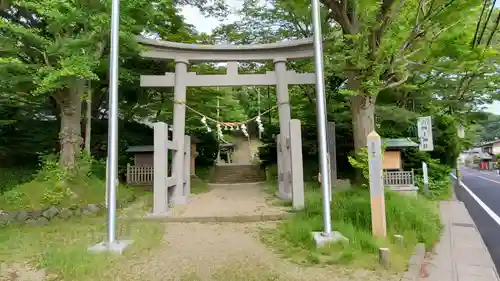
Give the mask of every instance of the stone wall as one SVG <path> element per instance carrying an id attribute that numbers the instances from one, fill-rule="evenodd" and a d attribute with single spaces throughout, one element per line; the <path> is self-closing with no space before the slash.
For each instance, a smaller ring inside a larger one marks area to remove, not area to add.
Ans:
<path id="1" fill-rule="evenodd" d="M 0 228 L 10 224 L 43 225 L 48 223 L 51 221 L 59 219 L 68 219 L 72 217 L 90 216 L 104 213 L 106 210 L 105 204 L 86 204 L 86 205 L 66 207 L 52 206 L 39 210 L 24 210 L 8 212 L 0 210 Z M 136 199 L 135 195 L 128 198 L 120 201 L 119 200 L 117 208 L 121 208 L 134 201 Z"/>

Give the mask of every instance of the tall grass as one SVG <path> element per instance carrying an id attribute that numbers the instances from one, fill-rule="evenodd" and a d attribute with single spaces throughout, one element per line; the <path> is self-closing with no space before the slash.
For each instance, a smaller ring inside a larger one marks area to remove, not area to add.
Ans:
<path id="1" fill-rule="evenodd" d="M 416 243 L 425 243 L 427 247 L 431 247 L 438 241 L 442 228 L 439 215 L 435 206 L 425 199 L 400 195 L 392 192 L 387 192 L 385 196 L 388 239 L 378 239 L 373 237 L 371 233 L 371 220 L 370 195 L 368 191 L 363 189 L 354 189 L 353 191 L 336 193 L 331 203 L 332 224 L 334 229 L 342 233 L 350 241 L 335 245 L 331 245 L 322 249 L 317 249 L 311 235 L 312 231 L 323 231 L 323 221 L 321 193 L 317 190 L 309 190 L 306 194 L 306 207 L 295 215 L 279 225 L 278 231 L 264 233 L 263 238 L 281 252 L 296 261 L 310 263 L 340 263 L 357 265 L 370 268 L 377 267 L 377 252 L 380 247 L 389 247 L 395 269 L 403 269 Z M 397 246 L 393 238 L 396 233 L 404 236 L 405 244 L 404 248 Z"/>

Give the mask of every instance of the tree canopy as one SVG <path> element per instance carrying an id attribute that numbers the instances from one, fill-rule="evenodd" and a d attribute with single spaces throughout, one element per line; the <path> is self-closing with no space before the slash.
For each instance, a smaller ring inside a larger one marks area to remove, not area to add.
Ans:
<path id="1" fill-rule="evenodd" d="M 490 1 L 466 0 L 388 0 L 382 1 L 322 0 L 321 16 L 324 40 L 325 72 L 328 120 L 336 122 L 339 168 L 349 173 L 347 156 L 365 146 L 366 134 L 376 129 L 382 137 L 416 137 L 416 117 L 431 115 L 434 121 L 436 150 L 431 155 L 451 166 L 461 149 L 478 141 L 497 137 L 491 123 L 481 121 L 498 117 L 477 113 L 483 105 L 499 99 L 498 86 L 498 28 L 500 13 Z M 3 2 L 0 12 L 0 98 L 0 131 L 4 136 L 0 145 L 0 157 L 10 164 L 33 163 L 40 153 L 60 152 L 62 166 L 73 167 L 82 145 L 82 125 L 90 121 L 84 118 L 83 109 L 90 111 L 95 128 L 92 132 L 92 154 L 103 158 L 106 150 L 109 36 L 111 1 L 20 0 Z M 173 89 L 141 88 L 139 84 L 140 74 L 155 74 L 173 71 L 173 64 L 144 60 L 139 55 L 141 48 L 133 37 L 139 34 L 169 41 L 199 43 L 253 44 L 312 37 L 310 4 L 305 0 L 245 0 L 239 12 L 240 19 L 233 23 L 220 25 L 210 34 L 201 34 L 183 18 L 179 10 L 186 5 L 197 7 L 203 15 L 223 19 L 231 11 L 224 0 L 205 1 L 135 0 L 121 2 L 120 35 L 120 112 L 121 151 L 129 145 L 142 144 L 151 140 L 151 131 L 141 123 L 159 121 L 172 122 Z M 216 119 L 218 99 L 221 121 L 243 121 L 276 105 L 275 89 L 271 87 L 241 88 L 221 88 L 189 88 L 187 95 L 188 112 L 186 119 L 188 132 L 203 139 L 213 150 L 207 150 L 207 164 L 214 158 L 215 133 L 207 133 L 199 114 Z M 302 120 L 306 160 L 315 163 L 317 150 L 314 87 L 301 85 L 289 87 L 293 116 Z M 272 110 L 261 117 L 266 128 L 263 141 L 272 142 L 272 135 L 279 130 L 277 112 Z M 225 66 L 205 63 L 191 65 L 191 70 L 200 73 L 215 73 L 225 71 Z M 289 67 L 299 72 L 314 71 L 313 59 L 289 62 Z M 272 69 L 272 65 L 253 63 L 239 66 L 246 72 L 262 72 Z M 467 128 L 467 139 L 459 141 L 455 130 L 459 124 Z M 81 105 L 92 95 L 90 109 Z M 273 155 L 261 155 L 274 162 Z"/>

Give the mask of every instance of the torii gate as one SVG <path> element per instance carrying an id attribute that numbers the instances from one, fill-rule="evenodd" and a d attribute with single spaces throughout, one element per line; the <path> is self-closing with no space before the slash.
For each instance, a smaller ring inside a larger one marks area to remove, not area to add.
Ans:
<path id="1" fill-rule="evenodd" d="M 288 85 L 305 84 L 315 84 L 315 73 L 297 73 L 291 70 L 287 70 L 286 61 L 314 57 L 313 39 L 304 39 L 266 44 L 244 45 L 211 45 L 189 44 L 149 39 L 142 37 L 137 37 L 137 41 L 147 48 L 141 53 L 142 57 L 160 60 L 175 60 L 175 73 L 166 73 L 162 75 L 141 75 L 141 87 L 174 87 L 174 95 L 173 142 L 176 146 L 172 170 L 173 175 L 183 175 L 184 136 L 185 132 L 185 111 L 186 87 L 222 86 L 265 86 L 276 85 L 277 98 L 280 126 L 280 135 L 278 141 L 278 149 L 281 153 L 278 163 L 279 174 L 279 187 L 278 196 L 286 201 L 292 199 L 292 186 L 302 184 L 292 182 L 298 178 L 293 175 L 291 160 L 292 156 L 290 146 L 290 129 L 291 113 L 289 101 Z M 227 62 L 227 73 L 214 75 L 199 75 L 193 72 L 188 72 L 188 64 L 193 62 Z M 274 61 L 274 71 L 269 71 L 264 74 L 238 74 L 238 63 L 246 61 Z M 172 201 L 175 205 L 185 203 L 189 194 L 183 194 L 183 177 L 177 176 Z M 300 173 L 302 173 L 302 163 L 300 163 Z M 155 171 L 161 167 L 154 167 Z"/>

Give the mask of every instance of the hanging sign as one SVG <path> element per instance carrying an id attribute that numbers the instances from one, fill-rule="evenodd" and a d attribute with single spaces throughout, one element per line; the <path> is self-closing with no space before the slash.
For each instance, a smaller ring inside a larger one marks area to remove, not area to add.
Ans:
<path id="1" fill-rule="evenodd" d="M 432 151 L 434 147 L 433 146 L 432 124 L 432 120 L 430 115 L 425 117 L 419 117 L 417 121 L 418 131 L 418 135 L 420 142 L 419 147 L 420 151 Z"/>

